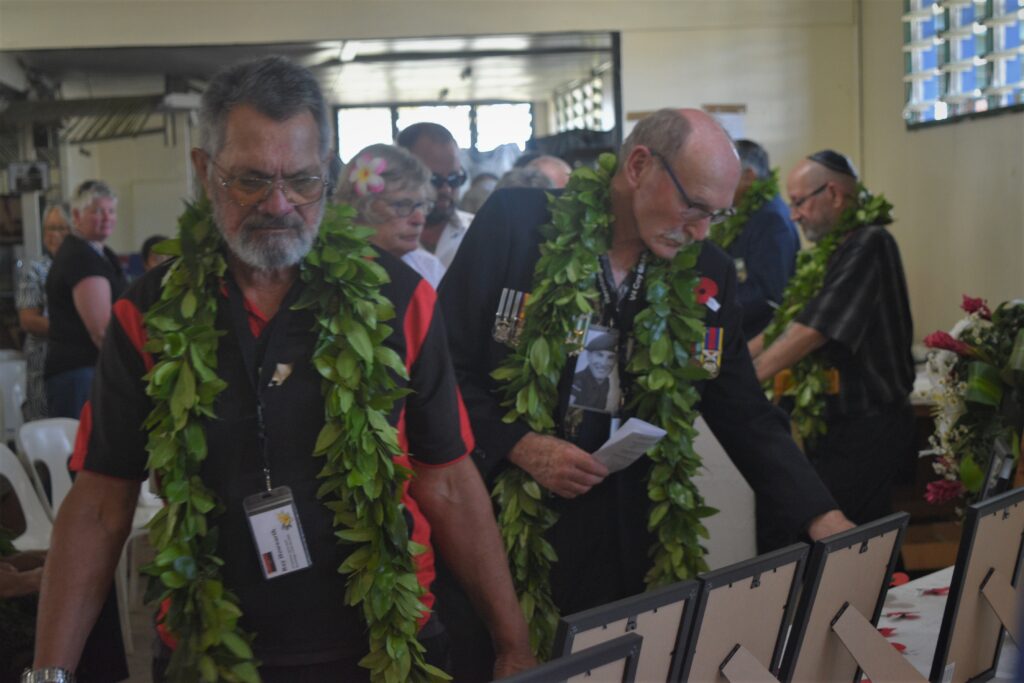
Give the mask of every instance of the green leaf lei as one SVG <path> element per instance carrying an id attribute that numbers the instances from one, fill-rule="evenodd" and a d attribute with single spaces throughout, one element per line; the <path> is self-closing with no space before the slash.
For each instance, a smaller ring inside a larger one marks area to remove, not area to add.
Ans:
<path id="1" fill-rule="evenodd" d="M 703 308 L 696 303 L 695 289 L 700 279 L 694 269 L 701 247 L 699 243 L 683 248 L 671 262 L 653 259 L 646 270 L 645 297 L 648 306 L 634 318 L 635 351 L 626 368 L 633 381 L 626 412 L 665 428 L 669 435 L 647 454 L 654 463 L 649 474 L 648 495 L 652 503 L 647 527 L 658 535 L 650 550 L 653 566 L 645 578 L 650 587 L 686 579 L 707 568 L 699 538 L 708 536 L 701 519 L 717 512 L 705 505 L 692 480 L 702 461 L 692 448 L 698 393 L 691 383 L 707 377 L 706 372 L 690 362 L 693 347 L 704 339 Z M 577 320 L 594 312 L 600 255 L 609 249 L 612 220 L 609 186 L 617 164 L 614 154 L 601 155 L 596 171 L 584 167 L 574 172 L 563 194 L 550 198 L 551 222 L 541 229 L 546 241 L 541 245 L 520 343 L 492 374 L 502 385 L 507 422 L 523 419 L 536 433 L 554 433 L 559 381 L 568 357 L 579 351 L 571 337 Z M 558 519 L 545 503 L 548 494 L 524 470 L 511 465 L 499 475 L 493 494 L 499 506 L 498 520 L 522 608 L 531 630 L 531 645 L 541 658 L 548 656 L 559 614 L 551 598 L 549 572 L 557 554 L 542 536 Z"/>
<path id="2" fill-rule="evenodd" d="M 395 430 L 386 419 L 392 405 L 407 392 L 397 386 L 394 375 L 407 376 L 401 358 L 382 344 L 392 329 L 383 323 L 394 316 L 393 306 L 378 291 L 388 278 L 365 239 L 371 231 L 352 226 L 352 208 L 329 205 L 316 242 L 300 270 L 306 286 L 295 308 L 313 308 L 319 337 L 312 361 L 322 377 L 326 421 L 317 439 L 313 456 L 324 458 L 318 495 L 333 513 L 338 542 L 357 546 L 338 569 L 346 578 L 346 603 L 360 606 L 369 630 L 369 654 L 359 663 L 370 670 L 373 681 L 442 680 L 447 675 L 424 662 L 422 645 L 417 641 L 417 620 L 425 610 L 411 557 L 424 549 L 411 541 L 401 509 L 402 490 L 412 471 L 393 460 L 399 449 Z M 158 360 L 144 380 L 155 407 L 144 424 L 149 433 L 149 467 L 159 476 L 167 503 L 150 523 L 150 538 L 158 554 L 145 571 L 152 576 L 150 598 L 171 600 L 164 622 L 178 642 L 168 670 L 169 681 L 260 681 L 251 646 L 252 636 L 238 627 L 241 611 L 237 597 L 226 590 L 220 576 L 215 517 L 225 509 L 198 475 L 208 452 L 203 422 L 214 417 L 214 398 L 227 386 L 216 374 L 218 331 L 215 326 L 219 288 L 227 268 L 221 238 L 212 221 L 208 199 L 188 207 L 179 222 L 180 236 L 161 250 L 179 256 L 165 275 L 161 298 L 144 317 L 149 340 L 144 349 L 157 355 Z"/>
<path id="3" fill-rule="evenodd" d="M 848 233 L 863 226 L 892 223 L 892 205 L 881 195 L 874 196 L 859 184 L 857 201 L 842 213 L 835 228 L 810 248 L 799 253 L 795 273 L 789 282 L 783 296 L 783 304 L 776 310 L 773 320 L 764 332 L 765 349 L 779 337 L 822 287 L 831 257 Z M 794 396 L 791 419 L 800 436 L 807 442 L 827 432 L 824 416 L 825 397 L 830 384 L 827 363 L 821 353 L 811 353 L 790 368 L 794 381 L 785 394 Z"/>
<path id="4" fill-rule="evenodd" d="M 778 193 L 778 169 L 773 169 L 767 178 L 754 180 L 736 207 L 736 213 L 721 223 L 711 225 L 709 238 L 726 251 L 731 244 L 741 233 L 749 221 L 750 217 L 759 210 L 766 203 L 771 201 Z"/>

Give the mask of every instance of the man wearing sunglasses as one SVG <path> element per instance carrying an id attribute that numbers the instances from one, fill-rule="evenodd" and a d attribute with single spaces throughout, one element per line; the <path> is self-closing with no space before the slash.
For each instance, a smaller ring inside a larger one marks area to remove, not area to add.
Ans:
<path id="1" fill-rule="evenodd" d="M 843 510 L 855 523 L 866 523 L 890 512 L 890 488 L 899 468 L 913 463 L 913 415 L 909 400 L 915 374 L 911 352 L 912 318 L 898 244 L 884 224 L 846 224 L 848 230 L 828 260 L 824 283 L 782 335 L 761 352 L 759 338 L 751 342 L 758 378 L 765 381 L 815 352 L 838 372 L 838 392 L 825 397 L 826 433 L 809 445 L 808 454 Z M 825 149 L 802 160 L 788 176 L 787 185 L 792 218 L 799 223 L 809 241 L 817 243 L 838 228 L 843 215 L 858 208 L 860 191 L 857 173 L 847 156 Z"/>
<path id="2" fill-rule="evenodd" d="M 424 163 L 431 172 L 431 182 L 436 192 L 434 209 L 428 215 L 420 237 L 421 245 L 436 256 L 446 268 L 450 265 L 473 219 L 473 214 L 457 209 L 460 190 L 468 176 L 461 164 L 458 145 L 449 130 L 436 123 L 424 122 L 411 125 L 399 133 L 395 143 L 407 149 Z"/>
<path id="3" fill-rule="evenodd" d="M 490 488 L 505 468 L 520 467 L 553 496 L 547 500 L 560 517 L 545 535 L 559 557 L 550 572 L 552 598 L 563 616 L 642 592 L 657 531 L 648 529 L 649 500 L 646 480 L 652 464 L 647 457 L 614 474 L 591 455 L 634 407 L 626 400 L 613 414 L 585 410 L 569 404 L 576 359 L 568 358 L 558 378 L 558 405 L 553 408 L 551 433 L 535 433 L 523 419 L 507 422 L 502 385 L 491 375 L 511 353 L 521 321 L 537 313 L 528 294 L 536 291 L 535 265 L 549 243 L 580 231 L 568 214 L 565 228 L 552 225 L 551 206 L 544 190 L 520 188 L 496 191 L 477 214 L 474 225 L 442 283 L 440 294 L 454 366 L 478 442 L 473 457 Z M 623 145 L 618 164 L 595 213 L 610 220 L 605 233 L 607 251 L 596 258 L 594 280 L 580 282 L 580 291 L 594 300 L 594 314 L 586 324 L 616 329 L 616 370 L 624 396 L 630 396 L 632 378 L 624 370 L 637 343 L 632 332 L 635 317 L 647 309 L 646 264 L 673 259 L 682 247 L 705 238 L 710 224 L 728 217 L 741 167 L 729 136 L 711 117 L 701 111 L 665 109 L 639 122 Z M 803 531 L 817 539 L 850 526 L 790 436 L 786 416 L 768 402 L 756 380 L 742 332 L 742 315 L 736 300 L 737 280 L 732 260 L 712 243 L 703 243 L 695 268 L 705 281 L 699 299 L 714 355 L 703 355 L 713 377 L 690 385 L 701 395 L 700 412 L 754 491 L 769 500 L 795 539 Z M 455 646 L 463 646 L 475 629 L 445 622 L 453 628 Z M 589 201 L 575 193 L 574 177 L 568 183 L 569 203 Z M 657 314 L 668 322 L 677 315 L 670 309 Z M 590 169 L 579 171 L 581 182 L 595 175 Z M 558 328 L 551 336 L 574 332 Z"/>

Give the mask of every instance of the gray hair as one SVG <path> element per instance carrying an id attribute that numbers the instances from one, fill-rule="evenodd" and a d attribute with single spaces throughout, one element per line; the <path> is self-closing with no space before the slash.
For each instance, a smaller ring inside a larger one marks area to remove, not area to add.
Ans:
<path id="1" fill-rule="evenodd" d="M 369 209 L 373 200 L 383 195 L 409 190 L 424 190 L 428 199 L 434 197 L 434 190 L 430 183 L 431 172 L 420 160 L 405 149 L 394 145 L 382 144 L 373 144 L 357 152 L 341 172 L 341 179 L 334 196 L 335 201 L 349 203 L 357 211 L 359 220 L 371 223 L 380 222 L 379 218 Z M 360 194 L 354 181 L 355 171 L 361 158 L 367 161 L 379 159 L 385 163 L 384 170 L 379 173 L 386 185 L 379 192 Z"/>
<path id="2" fill-rule="evenodd" d="M 531 188 L 550 189 L 554 188 L 554 182 L 545 174 L 537 168 L 527 166 L 512 169 L 503 175 L 496 185 L 494 189 L 511 188 L 517 187 L 522 188 Z"/>
<path id="3" fill-rule="evenodd" d="M 109 198 L 116 202 L 117 200 L 117 195 L 108 184 L 103 181 L 97 180 L 85 180 L 77 188 L 71 201 L 71 207 L 75 210 L 82 212 L 91 205 L 96 199 L 103 198 Z"/>
<path id="4" fill-rule="evenodd" d="M 310 71 L 280 56 L 269 56 L 227 67 L 215 75 L 202 95 L 199 112 L 199 136 L 201 148 L 213 157 L 220 151 L 224 143 L 227 117 L 232 109 L 240 105 L 248 105 L 263 115 L 280 122 L 307 111 L 313 116 L 319 131 L 319 149 L 321 158 L 326 157 L 331 146 L 332 130 L 326 105 L 318 82 Z"/>
<path id="5" fill-rule="evenodd" d="M 56 211 L 67 227 L 71 227 L 71 212 L 70 205 L 65 201 L 61 201 L 57 202 L 53 201 L 48 201 L 45 206 L 42 215 L 44 222 L 47 215 L 54 211 Z"/>
<path id="6" fill-rule="evenodd" d="M 751 170 L 754 174 L 756 178 L 761 179 L 767 178 L 771 173 L 769 156 L 766 150 L 760 144 L 748 139 L 740 139 L 735 142 L 735 148 L 740 159 L 743 170 Z"/>
<path id="7" fill-rule="evenodd" d="M 619 156 L 620 161 L 625 160 L 635 146 L 643 145 L 657 152 L 672 160 L 685 143 L 691 128 L 690 123 L 675 109 L 665 108 L 657 111 L 638 122 L 623 144 Z"/>

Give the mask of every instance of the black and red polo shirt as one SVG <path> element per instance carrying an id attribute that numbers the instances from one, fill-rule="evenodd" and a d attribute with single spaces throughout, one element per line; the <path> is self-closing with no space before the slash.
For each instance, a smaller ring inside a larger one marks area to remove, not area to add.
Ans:
<path id="1" fill-rule="evenodd" d="M 226 561 L 222 571 L 226 587 L 241 599 L 244 627 L 256 633 L 255 655 L 267 665 L 318 662 L 355 656 L 366 652 L 365 624 L 357 609 L 344 605 L 345 578 L 336 570 L 352 548 L 336 542 L 331 513 L 316 496 L 323 459 L 311 455 L 324 419 L 321 379 L 310 361 L 316 342 L 313 313 L 284 306 L 269 320 L 240 296 L 238 289 L 229 278 L 222 287 L 216 327 L 225 333 L 219 340 L 217 373 L 229 386 L 215 400 L 216 419 L 205 421 L 208 455 L 202 466 L 202 478 L 224 504 L 224 513 L 216 518 L 218 555 Z M 397 310 L 386 345 L 404 359 L 410 379 L 397 381 L 412 392 L 392 405 L 389 420 L 397 427 L 402 451 L 395 460 L 417 466 L 445 466 L 465 456 L 475 444 L 457 388 L 434 290 L 403 262 L 382 252 L 377 258 L 392 280 L 381 289 Z M 84 408 L 71 467 L 123 478 L 145 479 L 147 435 L 141 426 L 152 408 L 142 379 L 155 360 L 143 350 L 146 338 L 142 315 L 158 299 L 164 268 L 158 268 L 139 280 L 115 305 L 111 327 L 100 356 L 90 402 Z M 292 490 L 314 566 L 267 581 L 262 577 L 241 499 L 264 489 L 263 456 L 257 434 L 257 404 L 262 404 L 268 458 L 274 486 L 288 485 Z M 429 549 L 415 558 L 419 581 L 427 589 L 434 577 L 429 525 L 405 486 L 403 501 L 412 539 Z M 297 281 L 285 302 L 294 301 L 304 284 Z M 433 596 L 428 594 L 425 604 L 433 606 Z"/>

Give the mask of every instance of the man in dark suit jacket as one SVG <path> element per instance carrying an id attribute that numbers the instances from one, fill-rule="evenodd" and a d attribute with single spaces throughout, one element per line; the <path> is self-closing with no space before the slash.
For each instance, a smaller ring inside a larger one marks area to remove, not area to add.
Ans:
<path id="1" fill-rule="evenodd" d="M 588 410 L 571 430 L 564 428 L 574 364 L 568 362 L 559 386 L 558 435 L 536 434 L 523 422 L 504 423 L 498 383 L 490 375 L 512 349 L 493 337 L 496 309 L 504 291 L 531 292 L 541 239 L 538 228 L 550 220 L 545 193 L 525 188 L 495 192 L 481 210 L 441 287 L 440 295 L 456 372 L 477 440 L 474 459 L 489 486 L 505 467 L 519 466 L 555 496 L 551 505 L 561 516 L 548 535 L 558 555 L 551 577 L 553 599 L 564 615 L 643 591 L 651 537 L 646 527 L 649 504 L 645 481 L 650 462 L 645 459 L 611 476 L 590 454 L 608 438 L 612 416 Z M 739 174 L 739 163 L 729 138 L 713 119 L 696 110 L 661 110 L 639 124 L 624 145 L 617 170 L 610 184 L 610 210 L 614 218 L 600 276 L 618 293 L 634 281 L 641 258 L 671 259 L 684 244 L 706 237 L 710 220 L 730 206 Z M 789 436 L 787 417 L 767 402 L 756 380 L 742 335 L 740 310 L 735 300 L 737 283 L 732 261 L 718 248 L 705 243 L 696 266 L 700 273 L 715 283 L 714 306 L 709 300 L 705 324 L 725 335 L 717 378 L 697 383 L 703 416 L 755 491 L 772 501 L 777 515 L 796 536 L 804 532 L 817 539 L 851 526 Z M 637 306 L 622 306 L 629 318 L 644 305 L 641 296 Z M 602 321 L 624 329 L 629 320 Z"/>

